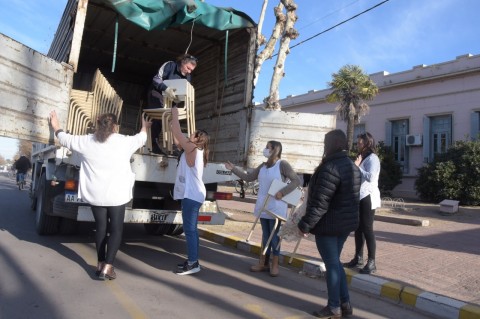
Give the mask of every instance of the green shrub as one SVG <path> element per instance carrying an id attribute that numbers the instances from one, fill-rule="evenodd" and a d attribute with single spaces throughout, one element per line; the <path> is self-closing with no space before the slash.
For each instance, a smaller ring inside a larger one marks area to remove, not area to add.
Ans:
<path id="1" fill-rule="evenodd" d="M 391 147 L 385 145 L 381 140 L 377 145 L 377 154 L 379 157 L 381 164 L 381 168 L 379 180 L 379 188 L 382 196 L 392 196 L 392 190 L 398 185 L 402 183 L 403 173 L 400 164 L 396 162 Z"/>
<path id="2" fill-rule="evenodd" d="M 425 165 L 418 170 L 418 176 L 415 182 L 415 188 L 421 199 L 425 201 L 437 203 L 445 199 L 459 200 L 461 205 L 480 205 L 480 141 L 457 141 L 450 147 L 446 153 L 437 155 L 432 162 Z"/>

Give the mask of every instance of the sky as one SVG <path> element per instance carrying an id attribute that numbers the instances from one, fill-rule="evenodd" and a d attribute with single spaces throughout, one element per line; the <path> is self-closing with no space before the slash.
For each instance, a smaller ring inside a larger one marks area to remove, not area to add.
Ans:
<path id="1" fill-rule="evenodd" d="M 409 70 L 418 65 L 430 65 L 453 60 L 458 56 L 470 53 L 476 55 L 480 54 L 480 20 L 478 16 L 480 9 L 480 0 L 390 0 L 363 14 L 322 34 L 322 32 L 384 1 L 385 0 L 296 0 L 298 19 L 295 26 L 299 33 L 299 37 L 291 42 L 291 46 L 300 44 L 291 50 L 285 61 L 285 77 L 281 80 L 279 93 L 281 98 L 291 95 L 300 95 L 312 90 L 326 89 L 333 73 L 346 64 L 359 65 L 368 74 L 384 71 L 394 73 Z M 46 55 L 67 0 L 0 0 L 0 32 Z M 232 7 L 249 15 L 253 20 L 258 22 L 263 0 L 205 0 L 207 3 L 223 7 Z M 254 101 L 261 102 L 269 93 L 269 88 L 276 56 L 264 63 L 254 93 Z M 269 0 L 262 32 L 269 39 L 274 23 L 273 8 L 278 4 L 279 0 Z M 16 141 L 0 137 L 0 155 L 8 158 L 16 152 Z"/>

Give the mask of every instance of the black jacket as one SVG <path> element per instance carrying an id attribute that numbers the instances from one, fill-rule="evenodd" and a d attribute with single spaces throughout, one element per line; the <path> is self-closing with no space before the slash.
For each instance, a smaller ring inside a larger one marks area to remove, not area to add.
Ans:
<path id="1" fill-rule="evenodd" d="M 13 165 L 13 166 L 18 172 L 19 173 L 23 173 L 23 174 L 27 173 L 30 168 L 31 170 L 31 163 L 29 159 L 25 156 L 21 156 Z"/>
<path id="2" fill-rule="evenodd" d="M 349 233 L 357 229 L 359 222 L 359 194 L 361 182 L 361 175 L 360 171 L 353 161 L 348 157 L 346 151 L 341 151 L 324 158 L 321 164 L 316 170 L 312 176 L 309 185 L 308 198 L 306 212 L 298 224 L 299 229 L 305 233 L 309 232 L 316 235 L 332 235 L 334 236 Z"/>

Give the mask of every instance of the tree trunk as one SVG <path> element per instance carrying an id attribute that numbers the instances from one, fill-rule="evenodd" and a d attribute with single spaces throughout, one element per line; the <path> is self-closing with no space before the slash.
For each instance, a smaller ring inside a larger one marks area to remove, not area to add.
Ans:
<path id="1" fill-rule="evenodd" d="M 264 61 L 272 56 L 276 44 L 284 28 L 284 23 L 286 18 L 282 11 L 284 7 L 282 3 L 279 3 L 277 7 L 276 6 L 274 10 L 276 18 L 276 22 L 269 40 L 262 51 L 257 55 L 255 60 L 254 77 L 254 86 L 256 86 L 261 68 Z M 260 40 L 257 39 L 258 44 Z"/>
<path id="2" fill-rule="evenodd" d="M 259 20 L 257 34 L 257 48 L 258 48 L 266 42 L 265 38 L 262 34 L 262 31 L 265 14 L 268 3 L 268 0 L 264 0 Z"/>
<path id="3" fill-rule="evenodd" d="M 352 150 L 353 144 L 353 135 L 354 131 L 355 119 L 354 120 L 355 115 L 354 112 L 350 112 L 349 115 L 347 125 L 347 139 L 348 151 Z"/>
<path id="4" fill-rule="evenodd" d="M 296 11 L 297 7 L 293 0 L 281 0 L 281 2 L 285 7 L 287 11 L 284 29 L 280 43 L 279 52 L 277 56 L 277 60 L 275 65 L 270 87 L 270 95 L 264 100 L 265 104 L 265 109 L 272 110 L 280 110 L 281 107 L 278 101 L 279 99 L 279 86 L 280 80 L 285 76 L 284 67 L 287 54 L 289 54 L 289 49 L 290 41 L 298 37 L 298 32 L 294 29 L 294 25 L 297 19 Z"/>

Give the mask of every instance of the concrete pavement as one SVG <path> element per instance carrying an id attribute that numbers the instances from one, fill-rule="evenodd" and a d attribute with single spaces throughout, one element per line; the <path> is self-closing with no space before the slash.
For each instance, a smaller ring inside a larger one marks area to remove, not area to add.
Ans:
<path id="1" fill-rule="evenodd" d="M 397 207 L 384 207 L 377 211 L 376 221 L 374 225 L 377 241 L 377 272 L 372 275 L 363 275 L 354 270 L 346 269 L 350 288 L 398 302 L 438 318 L 480 318 L 480 208 L 460 207 L 459 212 L 451 216 L 444 216 L 439 213 L 439 206 L 419 203 L 396 204 Z M 245 241 L 254 220 L 253 213 L 255 198 L 247 196 L 244 200 L 237 197 L 232 201 L 219 201 L 220 208 L 228 217 L 224 226 L 199 225 L 201 237 L 259 255 L 261 232 L 259 224 L 255 229 L 249 242 Z M 290 266 L 309 276 L 323 277 L 322 263 L 314 241 L 303 239 Z M 353 233 L 347 240 L 341 257 L 342 261 L 349 261 L 354 253 Z M 296 243 L 283 241 L 281 263 L 286 266 Z"/>

